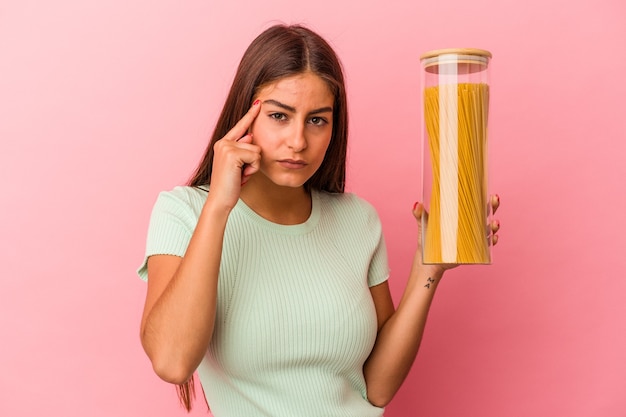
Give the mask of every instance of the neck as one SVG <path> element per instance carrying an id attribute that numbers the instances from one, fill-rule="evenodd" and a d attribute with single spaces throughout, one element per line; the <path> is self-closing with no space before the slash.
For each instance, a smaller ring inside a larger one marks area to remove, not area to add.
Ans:
<path id="1" fill-rule="evenodd" d="M 262 217 L 272 222 L 285 225 L 301 224 L 305 222 L 310 216 L 312 204 L 311 199 L 311 195 L 302 187 L 295 188 L 278 186 L 270 181 L 263 181 L 260 175 L 254 175 L 241 190 L 240 198 L 253 210 Z"/>

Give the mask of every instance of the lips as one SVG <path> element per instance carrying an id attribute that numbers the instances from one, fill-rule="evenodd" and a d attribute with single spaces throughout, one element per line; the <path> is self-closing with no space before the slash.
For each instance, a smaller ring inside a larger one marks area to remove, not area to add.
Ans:
<path id="1" fill-rule="evenodd" d="M 282 166 L 286 168 L 293 169 L 299 169 L 304 168 L 307 164 L 304 160 L 284 159 L 280 160 L 278 160 L 278 163 Z"/>

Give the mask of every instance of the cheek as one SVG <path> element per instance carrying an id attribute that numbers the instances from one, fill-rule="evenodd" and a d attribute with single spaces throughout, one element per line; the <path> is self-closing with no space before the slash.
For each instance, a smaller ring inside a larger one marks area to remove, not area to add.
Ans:
<path id="1" fill-rule="evenodd" d="M 330 143 L 332 139 L 332 132 L 326 134 L 324 134 L 317 138 L 316 142 L 318 145 L 319 152 L 324 153 L 325 153 L 330 145 Z"/>

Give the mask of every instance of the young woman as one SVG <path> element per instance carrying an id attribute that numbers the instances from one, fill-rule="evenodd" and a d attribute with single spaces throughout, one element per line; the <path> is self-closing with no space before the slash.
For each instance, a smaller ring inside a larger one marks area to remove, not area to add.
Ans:
<path id="1" fill-rule="evenodd" d="M 215 417 L 254 416 L 382 416 L 384 406 L 391 400 L 409 371 L 419 348 L 429 307 L 446 266 L 421 265 L 419 244 L 405 291 L 396 311 L 389 290 L 387 257 L 380 221 L 374 208 L 355 195 L 344 192 L 347 139 L 346 95 L 341 65 L 331 47 L 322 38 L 305 27 L 276 25 L 263 32 L 245 52 L 208 148 L 190 184 L 160 194 L 152 212 L 145 260 L 138 274 L 149 282 L 141 327 L 141 341 L 158 377 L 180 386 L 179 394 L 189 410 L 192 376 L 197 370 L 208 402 Z M 416 203 L 412 213 L 419 219 L 423 207 Z"/>

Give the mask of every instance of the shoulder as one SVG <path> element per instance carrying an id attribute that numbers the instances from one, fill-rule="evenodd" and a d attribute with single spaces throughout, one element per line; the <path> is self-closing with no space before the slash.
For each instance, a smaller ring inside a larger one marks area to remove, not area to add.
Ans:
<path id="1" fill-rule="evenodd" d="M 207 191 L 193 187 L 185 186 L 178 186 L 170 190 L 160 192 L 153 207 L 149 224 L 145 256 L 142 264 L 137 271 L 140 277 L 145 280 L 147 279 L 147 260 L 150 255 L 167 255 L 184 256 L 187 247 L 206 199 Z"/>
<path id="2" fill-rule="evenodd" d="M 321 191 L 319 192 L 319 197 L 322 204 L 334 207 L 343 207 L 358 210 L 371 211 L 375 211 L 373 205 L 363 198 L 354 193 L 349 192 L 341 193 L 332 193 Z"/>
<path id="3" fill-rule="evenodd" d="M 156 206 L 165 206 L 171 208 L 189 208 L 193 209 L 204 206 L 208 193 L 208 187 L 205 187 L 177 186 L 170 190 L 160 192 L 157 198 Z"/>
<path id="4" fill-rule="evenodd" d="M 195 227 L 195 223 L 199 217 L 207 197 L 208 193 L 205 189 L 187 186 L 177 186 L 170 190 L 160 192 L 152 209 L 151 222 L 161 220 L 169 222 L 174 221 L 182 222 L 189 227 Z"/>
<path id="5" fill-rule="evenodd" d="M 185 186 L 176 186 L 169 190 L 161 191 L 159 194 L 159 198 L 168 198 L 174 200 L 191 202 L 197 199 L 202 200 L 206 200 L 208 193 L 208 186 L 199 187 Z"/>
<path id="6" fill-rule="evenodd" d="M 349 216 L 354 221 L 363 221 L 367 223 L 379 223 L 379 216 L 374 206 L 368 201 L 354 193 L 337 193 L 319 192 L 319 196 L 322 210 L 334 212 Z"/>

